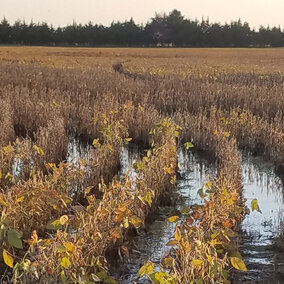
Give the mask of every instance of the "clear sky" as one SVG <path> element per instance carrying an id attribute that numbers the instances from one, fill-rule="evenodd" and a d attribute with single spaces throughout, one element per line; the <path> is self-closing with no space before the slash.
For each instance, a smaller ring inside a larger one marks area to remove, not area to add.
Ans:
<path id="1" fill-rule="evenodd" d="M 28 23 L 32 18 L 34 22 L 40 22 L 44 21 L 55 26 L 63 26 L 72 23 L 74 19 L 77 23 L 85 24 L 89 21 L 100 24 L 108 25 L 114 20 L 128 20 L 132 16 L 137 23 L 144 23 L 156 13 L 168 12 L 176 8 L 182 12 L 182 14 L 191 19 L 200 19 L 209 17 L 210 21 L 223 23 L 240 18 L 244 21 L 247 21 L 253 27 L 259 27 L 261 24 L 267 26 L 279 25 L 284 29 L 284 0 L 0 0 L 0 18 L 6 17 L 11 22 L 25 19 Z"/>

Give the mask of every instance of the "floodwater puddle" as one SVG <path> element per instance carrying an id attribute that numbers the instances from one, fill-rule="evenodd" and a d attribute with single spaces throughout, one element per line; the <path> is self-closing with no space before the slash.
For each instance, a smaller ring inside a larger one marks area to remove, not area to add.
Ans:
<path id="1" fill-rule="evenodd" d="M 171 249 L 165 245 L 174 234 L 174 228 L 175 224 L 168 222 L 168 217 L 171 216 L 174 211 L 193 204 L 197 204 L 202 201 L 197 192 L 208 179 L 216 174 L 214 165 L 210 164 L 204 159 L 190 152 L 183 150 L 179 150 L 178 155 L 179 173 L 181 177 L 177 184 L 177 192 L 179 196 L 177 203 L 173 206 L 161 206 L 155 213 L 154 220 L 146 224 L 146 230 L 139 230 L 139 235 L 134 237 L 133 242 L 136 247 L 130 250 L 129 258 L 117 263 L 118 268 L 114 268 L 113 274 L 121 284 L 132 283 L 149 283 L 147 279 L 145 278 L 138 279 L 137 274 L 138 270 L 146 261 L 150 260 L 156 264 L 158 268 L 161 258 Z"/>
<path id="2" fill-rule="evenodd" d="M 79 161 L 83 159 L 86 160 L 88 160 L 90 156 L 91 148 L 91 146 L 86 142 L 76 136 L 73 136 L 73 135 L 69 137 L 67 147 L 67 155 L 66 159 L 67 163 L 71 163 L 78 166 L 79 165 Z"/>
<path id="3" fill-rule="evenodd" d="M 88 142 L 81 139 L 74 135 L 69 137 L 67 148 L 67 154 L 66 161 L 71 165 L 78 168 L 82 167 L 82 161 L 84 161 L 83 164 L 88 165 L 95 153 L 94 154 L 95 149 Z M 120 150 L 119 163 L 119 168 L 117 172 L 117 177 L 122 181 L 126 173 L 130 170 L 129 175 L 130 179 L 135 179 L 136 173 L 131 167 L 135 161 L 139 160 L 143 154 L 143 152 L 140 147 L 133 143 L 129 143 L 131 144 L 122 145 Z M 81 187 L 76 184 L 69 185 L 69 193 L 71 197 L 75 197 Z M 83 169 L 85 173 L 84 176 L 92 175 L 92 168 L 84 165 Z"/>
<path id="4" fill-rule="evenodd" d="M 249 208 L 252 200 L 257 199 L 261 212 L 254 211 L 247 215 L 241 225 L 240 240 L 240 252 L 248 268 L 247 272 L 237 272 L 232 274 L 233 278 L 232 283 L 283 283 L 284 276 L 284 244 L 282 251 L 277 250 L 274 244 L 279 240 L 281 226 L 284 215 L 284 199 L 283 186 L 280 179 L 275 175 L 273 165 L 264 161 L 263 159 L 253 157 L 247 154 L 243 154 L 242 159 L 243 193 L 246 203 Z M 159 208 L 152 221 L 147 224 L 145 230 L 139 230 L 139 234 L 133 238 L 134 248 L 130 249 L 130 254 L 128 258 L 118 262 L 112 273 L 120 283 L 150 283 L 146 278 L 138 278 L 137 273 L 140 267 L 148 260 L 154 262 L 156 267 L 159 267 L 161 258 L 166 255 L 170 248 L 165 246 L 174 233 L 174 228 L 175 224 L 168 222 L 168 217 L 181 208 L 195 204 L 200 204 L 202 201 L 198 194 L 198 191 L 204 183 L 216 176 L 216 165 L 210 163 L 205 159 L 191 152 L 180 150 L 178 154 L 179 171 L 180 175 L 177 185 L 178 202 L 173 206 L 164 206 Z"/>
<path id="5" fill-rule="evenodd" d="M 284 241 L 281 237 L 284 230 L 283 224 L 284 218 L 284 198 L 283 185 L 274 172 L 274 166 L 258 157 L 254 157 L 244 152 L 242 158 L 243 195 L 249 208 L 253 199 L 257 199 L 261 212 L 255 211 L 246 216 L 240 227 L 240 252 L 247 266 L 248 272 L 232 272 L 232 283 L 284 283 Z M 216 176 L 216 166 L 204 158 L 189 151 L 179 150 L 178 154 L 179 174 L 177 185 L 178 200 L 175 206 L 160 206 L 151 221 L 147 223 L 145 229 L 140 229 L 130 245 L 130 254 L 128 258 L 118 262 L 116 267 L 111 271 L 120 283 L 150 283 L 144 278 L 138 279 L 137 274 L 140 267 L 148 260 L 153 261 L 158 268 L 161 259 L 171 249 L 165 245 L 173 235 L 175 224 L 168 222 L 168 217 L 181 208 L 203 202 L 197 193 L 204 183 Z M 129 178 L 136 178 L 136 171 L 130 169 L 135 161 L 141 158 L 143 151 L 133 144 L 122 146 L 120 154 L 120 168 L 118 172 L 118 177 L 121 181 L 130 168 Z M 78 140 L 72 139 L 68 146 L 67 162 L 79 165 L 79 159 L 88 160 L 93 146 L 83 144 Z M 283 243 L 283 245 L 279 247 L 274 244 Z"/>
<path id="6" fill-rule="evenodd" d="M 284 198 L 283 185 L 280 179 L 275 175 L 273 165 L 258 157 L 253 157 L 246 153 L 242 158 L 243 194 L 246 200 L 246 205 L 250 208 L 253 199 L 257 199 L 261 213 L 256 210 L 247 215 L 241 225 L 240 252 L 247 267 L 248 272 L 239 272 L 234 275 L 233 283 L 284 283 L 284 252 L 283 248 L 277 247 L 276 243 L 280 241 L 281 235 L 281 225 L 283 231 L 284 211 Z"/>
<path id="7" fill-rule="evenodd" d="M 140 147 L 133 143 L 125 145 L 124 144 L 121 148 L 120 155 L 120 168 L 118 173 L 118 177 L 121 181 L 128 172 L 130 179 L 136 180 L 135 179 L 137 175 L 137 174 L 133 168 L 132 170 L 132 167 L 133 163 L 139 160 L 140 160 L 143 155 L 143 151 Z"/>

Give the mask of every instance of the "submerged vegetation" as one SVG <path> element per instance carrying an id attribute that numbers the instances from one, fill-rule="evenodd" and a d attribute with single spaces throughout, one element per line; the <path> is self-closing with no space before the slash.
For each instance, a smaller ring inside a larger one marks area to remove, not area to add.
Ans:
<path id="1" fill-rule="evenodd" d="M 249 210 L 244 203 L 240 148 L 271 160 L 280 176 L 284 174 L 284 108 L 283 51 L 244 50 L 240 51 L 221 50 L 148 50 L 148 55 L 137 50 L 79 50 L 36 48 L 23 48 L 23 55 L 19 54 L 19 48 L 2 48 L 0 50 L 0 93 L 1 105 L 0 128 L 0 207 L 1 215 L 0 234 L 2 257 L 0 266 L 3 281 L 10 280 L 16 283 L 119 283 L 109 271 L 114 258 L 119 258 L 123 261 L 128 258 L 132 237 L 145 227 L 151 214 L 157 210 L 159 203 L 173 202 L 177 178 L 177 152 L 180 147 L 190 151 L 202 151 L 217 163 L 217 176 L 208 180 L 201 189 L 196 189 L 202 202 L 184 208 L 167 217 L 168 221 L 175 224 L 174 236 L 168 240 L 169 253 L 160 260 L 159 267 L 149 260 L 137 272 L 139 277 L 147 276 L 152 283 L 231 283 L 233 270 L 247 270 L 238 247 L 240 224 Z M 139 145 L 144 151 L 123 176 L 119 177 L 121 147 L 129 142 Z M 88 154 L 73 161 L 67 159 L 68 146 L 75 138 L 88 147 Z M 250 205 L 252 211 L 262 211 L 255 198 Z M 163 63 L 166 56 L 168 61 L 167 66 Z"/>

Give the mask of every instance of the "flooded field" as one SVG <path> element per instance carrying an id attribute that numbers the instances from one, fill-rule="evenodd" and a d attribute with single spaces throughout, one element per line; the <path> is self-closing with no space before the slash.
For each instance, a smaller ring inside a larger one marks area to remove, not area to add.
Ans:
<path id="1" fill-rule="evenodd" d="M 283 229 L 284 211 L 284 198 L 283 185 L 280 179 L 274 173 L 273 165 L 264 161 L 263 159 L 254 157 L 244 153 L 243 158 L 242 170 L 243 172 L 244 196 L 247 200 L 246 205 L 250 208 L 251 201 L 256 198 L 258 202 L 261 212 L 254 211 L 247 215 L 242 223 L 241 228 L 242 232 L 240 246 L 240 251 L 247 266 L 248 272 L 238 272 L 238 276 L 236 276 L 235 283 L 283 283 L 284 275 L 284 257 L 283 248 L 276 247 Z"/>
<path id="2" fill-rule="evenodd" d="M 138 279 L 137 274 L 138 270 L 146 261 L 150 260 L 159 266 L 160 260 L 168 254 L 170 249 L 167 245 L 174 232 L 175 224 L 168 222 L 168 217 L 172 216 L 173 214 L 184 207 L 194 204 L 200 204 L 201 200 L 197 192 L 207 180 L 215 175 L 215 167 L 204 158 L 184 150 L 179 150 L 178 155 L 179 170 L 180 178 L 177 184 L 177 190 L 178 198 L 175 206 L 160 206 L 157 212 L 154 213 L 150 222 L 146 226 L 145 230 L 139 230 L 139 235 L 134 238 L 133 242 L 135 245 L 132 250 L 128 259 L 123 262 L 117 263 L 118 267 L 115 273 L 120 283 L 126 284 L 127 283 L 149 283 L 149 281 L 145 278 Z M 130 157 L 134 154 L 130 152 Z"/>
<path id="3" fill-rule="evenodd" d="M 147 283 L 148 278 L 158 284 L 257 283 L 281 283 L 283 278 L 283 227 L 284 209 L 283 185 L 277 175 L 284 174 L 284 145 L 283 51 L 279 49 L 205 49 L 167 48 L 131 49 L 106 48 L 90 49 L 5 47 L 0 50 L 2 61 L 0 65 L 1 80 L 0 93 L 2 110 L 0 114 L 0 173 L 1 249 L 0 274 L 15 283 Z M 240 152 L 240 148 L 267 159 L 271 164 L 260 158 Z M 256 209 L 246 216 L 247 209 Z"/>
<path id="4" fill-rule="evenodd" d="M 284 275 L 284 255 L 282 234 L 284 217 L 284 200 L 283 183 L 276 175 L 272 164 L 258 157 L 254 157 L 247 153 L 242 153 L 243 196 L 247 207 L 250 208 L 251 201 L 257 198 L 260 211 L 254 211 L 247 214 L 240 227 L 240 252 L 247 267 L 248 271 L 244 272 L 232 272 L 232 283 L 283 283 Z M 176 190 L 177 198 L 174 205 L 160 206 L 146 224 L 145 229 L 138 230 L 138 235 L 134 237 L 130 245 L 131 249 L 129 257 L 114 263 L 118 266 L 112 270 L 120 284 L 133 283 L 149 283 L 147 278 L 138 278 L 137 273 L 140 267 L 149 260 L 159 266 L 161 259 L 170 253 L 170 248 L 166 245 L 174 234 L 175 224 L 167 221 L 169 217 L 178 213 L 182 208 L 196 204 L 201 204 L 202 200 L 198 194 L 198 190 L 208 181 L 214 179 L 216 175 L 216 165 L 202 155 L 181 149 L 178 152 L 178 169 L 179 177 Z M 130 171 L 129 177 L 135 181 L 137 174 L 132 167 L 133 163 L 140 159 L 144 151 L 133 143 L 121 147 L 120 152 L 118 178 L 122 180 L 125 174 Z M 79 168 L 81 159 L 89 162 L 93 150 L 92 146 L 72 135 L 69 139 L 67 150 L 67 162 Z M 21 170 L 21 159 L 15 159 L 13 168 L 16 176 Z M 76 195 L 77 189 L 76 185 L 69 189 L 72 195 Z"/>
<path id="5" fill-rule="evenodd" d="M 249 209 L 252 200 L 257 199 L 261 212 L 254 211 L 247 215 L 241 225 L 240 240 L 240 252 L 247 266 L 248 272 L 236 272 L 232 273 L 232 283 L 282 283 L 284 268 L 284 253 L 277 248 L 275 244 L 279 238 L 284 211 L 284 200 L 283 185 L 278 177 L 274 173 L 273 165 L 260 158 L 253 157 L 245 152 L 242 156 L 242 172 L 244 188 L 243 194 Z M 132 245 L 135 244 L 132 249 L 128 258 L 118 262 L 118 266 L 115 270 L 116 277 L 119 279 L 119 283 L 149 283 L 148 279 L 144 277 L 139 279 L 137 275 L 138 270 L 146 261 L 150 260 L 158 267 L 162 258 L 168 255 L 170 248 L 166 245 L 174 233 L 175 224 L 168 222 L 168 218 L 183 207 L 201 203 L 202 201 L 197 192 L 207 180 L 216 176 L 216 166 L 205 158 L 189 151 L 179 150 L 178 159 L 179 171 L 180 177 L 177 183 L 177 190 L 178 198 L 175 206 L 161 206 L 146 226 L 145 230 L 139 230 L 139 235 L 134 238 Z M 122 171 L 126 172 L 131 163 L 138 157 L 138 148 L 131 147 L 123 147 L 121 157 L 122 167 Z"/>

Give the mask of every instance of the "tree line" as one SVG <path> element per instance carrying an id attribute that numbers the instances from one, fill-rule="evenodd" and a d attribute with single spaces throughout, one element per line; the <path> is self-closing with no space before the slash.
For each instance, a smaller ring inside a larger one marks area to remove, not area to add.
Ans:
<path id="1" fill-rule="evenodd" d="M 23 21 L 17 21 L 12 25 L 4 18 L 0 24 L 0 44 L 44 45 L 109 46 L 168 46 L 191 47 L 262 47 L 266 46 L 279 47 L 284 46 L 284 31 L 279 27 L 261 27 L 257 30 L 252 29 L 247 22 L 237 21 L 233 21 L 229 24 L 211 23 L 207 20 L 200 21 L 187 19 L 178 10 L 174 10 L 168 14 L 156 14 L 147 24 L 143 25 L 136 24 L 132 18 L 128 21 L 122 22 L 114 22 L 109 26 L 98 25 L 91 22 L 85 25 L 74 23 L 68 26 L 55 28 L 47 23 L 34 23 L 32 22 L 28 24 Z"/>

